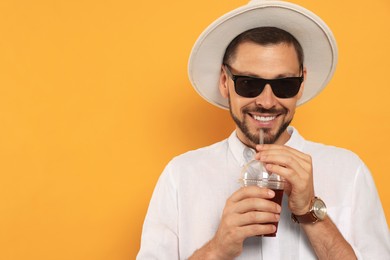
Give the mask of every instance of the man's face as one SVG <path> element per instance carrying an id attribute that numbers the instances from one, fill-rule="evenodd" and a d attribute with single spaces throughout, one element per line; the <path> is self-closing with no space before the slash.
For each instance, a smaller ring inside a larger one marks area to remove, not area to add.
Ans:
<path id="1" fill-rule="evenodd" d="M 251 98 L 242 97 L 237 94 L 234 89 L 234 83 L 223 68 L 221 72 L 220 81 L 220 91 L 223 97 L 229 98 L 230 110 L 232 117 L 236 124 L 238 138 L 247 145 L 252 147 L 259 142 L 259 132 L 260 128 L 264 129 L 264 133 L 265 143 L 273 143 L 284 144 L 290 137 L 286 130 L 293 118 L 295 112 L 296 104 L 303 92 L 303 82 L 298 94 L 291 98 L 282 99 L 275 96 L 272 91 L 271 87 L 267 84 L 262 92 L 257 97 Z M 296 77 L 301 76 L 300 66 L 295 49 L 292 45 L 282 44 L 268 45 L 264 46 L 251 42 L 246 42 L 239 44 L 234 56 L 229 65 L 232 74 L 239 75 L 259 77 L 267 79 L 273 79 L 287 77 Z"/>

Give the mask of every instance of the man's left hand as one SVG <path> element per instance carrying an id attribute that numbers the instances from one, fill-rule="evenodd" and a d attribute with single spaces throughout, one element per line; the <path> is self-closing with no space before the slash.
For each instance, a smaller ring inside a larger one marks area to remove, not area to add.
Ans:
<path id="1" fill-rule="evenodd" d="M 263 163 L 268 172 L 277 174 L 285 179 L 287 186 L 285 190 L 289 198 L 289 207 L 292 213 L 299 215 L 305 214 L 309 211 L 311 202 L 314 196 L 313 173 L 312 160 L 310 156 L 287 146 L 272 144 L 256 145 L 257 154 L 255 158 Z"/>

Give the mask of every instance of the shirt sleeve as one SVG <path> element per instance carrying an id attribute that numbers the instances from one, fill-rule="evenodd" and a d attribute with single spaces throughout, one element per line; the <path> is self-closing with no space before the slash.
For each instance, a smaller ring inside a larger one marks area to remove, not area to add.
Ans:
<path id="1" fill-rule="evenodd" d="M 159 179 L 156 186 L 151 199 L 146 217 L 144 222 L 141 240 L 141 245 L 140 250 L 137 256 L 137 260 L 150 259 L 155 259 L 170 260 L 179 259 L 178 246 L 177 223 L 178 215 L 176 189 L 172 177 L 170 164 L 168 164 Z"/>
<path id="2" fill-rule="evenodd" d="M 370 172 L 366 166 L 362 162 L 355 178 L 353 201 L 351 220 L 352 225 L 351 238 L 351 244 L 359 260 L 362 259 L 390 259 L 390 236 L 384 212 L 373 180 Z"/>

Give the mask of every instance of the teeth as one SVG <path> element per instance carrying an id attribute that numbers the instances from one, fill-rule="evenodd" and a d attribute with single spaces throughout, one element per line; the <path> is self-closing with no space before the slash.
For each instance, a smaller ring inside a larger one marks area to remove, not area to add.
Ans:
<path id="1" fill-rule="evenodd" d="M 275 116 L 259 116 L 253 115 L 253 118 L 256 120 L 264 122 L 267 122 L 272 120 L 275 119 Z"/>

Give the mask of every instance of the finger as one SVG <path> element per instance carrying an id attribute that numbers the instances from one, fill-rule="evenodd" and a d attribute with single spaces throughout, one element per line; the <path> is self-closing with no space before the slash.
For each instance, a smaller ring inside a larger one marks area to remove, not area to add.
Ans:
<path id="1" fill-rule="evenodd" d="M 288 167 L 292 168 L 299 165 L 299 166 L 303 165 L 300 163 L 307 164 L 306 162 L 301 162 L 299 161 L 300 159 L 290 154 L 274 153 L 268 153 L 266 154 L 262 154 L 260 158 L 261 162 L 266 163 L 276 164 L 281 166 Z"/>
<path id="2" fill-rule="evenodd" d="M 292 163 L 298 163 L 303 167 L 307 167 L 311 165 L 312 163 L 311 156 L 307 155 L 303 157 L 302 156 L 298 156 L 294 153 L 284 150 L 268 150 L 270 151 L 266 151 L 259 153 L 261 154 L 256 155 L 256 158 L 263 162 L 272 162 L 277 163 L 281 165 L 286 166 L 290 165 Z"/>
<path id="3" fill-rule="evenodd" d="M 234 212 L 239 213 L 245 213 L 254 211 L 263 212 L 280 213 L 281 211 L 281 206 L 276 203 L 272 201 L 267 199 L 253 198 L 247 198 L 236 203 Z"/>
<path id="4" fill-rule="evenodd" d="M 304 161 L 309 162 L 311 161 L 311 157 L 310 156 L 295 149 L 288 146 L 282 145 L 267 144 L 265 145 L 257 145 L 256 148 L 260 153 L 267 153 L 274 154 L 283 153 L 287 153 L 297 157 L 303 160 Z"/>
<path id="5" fill-rule="evenodd" d="M 268 212 L 250 211 L 252 212 L 246 212 L 248 213 L 238 215 L 237 222 L 236 221 L 237 226 L 245 226 L 255 224 L 265 224 L 278 222 L 280 220 L 280 216 L 281 215 Z"/>
<path id="6" fill-rule="evenodd" d="M 244 227 L 240 228 L 240 232 L 242 232 L 242 236 L 248 238 L 246 237 L 251 237 L 256 236 L 270 234 L 276 232 L 276 226 L 272 224 L 255 224 L 251 225 L 243 226 Z"/>
<path id="7" fill-rule="evenodd" d="M 275 194 L 272 190 L 264 188 L 261 188 L 257 186 L 246 186 L 248 187 L 243 187 L 238 190 L 234 193 L 232 195 L 229 199 L 230 202 L 234 203 L 242 200 L 248 198 L 261 198 L 268 199 L 272 198 L 276 195 Z"/>
<path id="8" fill-rule="evenodd" d="M 264 144 L 260 145 L 257 145 L 256 148 L 257 151 L 269 151 L 276 150 L 289 152 L 301 157 L 304 158 L 306 154 L 302 152 L 291 147 L 285 145 L 269 144 Z"/>
<path id="9" fill-rule="evenodd" d="M 285 179 L 287 183 L 290 183 L 295 190 L 303 192 L 307 189 L 312 185 L 312 168 L 310 164 L 305 168 L 300 164 L 292 159 L 289 160 L 283 157 L 276 159 L 272 157 L 268 158 L 270 162 L 265 163 L 265 167 L 267 171 L 274 173 L 280 176 Z M 286 160 L 285 164 L 280 166 L 279 160 Z"/>
<path id="10" fill-rule="evenodd" d="M 297 175 L 302 178 L 310 177 L 312 171 L 312 167 L 311 163 L 309 163 L 302 161 L 296 157 L 288 155 L 282 154 L 274 154 L 270 155 L 262 155 L 260 160 L 264 163 L 267 170 L 278 174 L 285 178 L 289 179 Z"/>
<path id="11" fill-rule="evenodd" d="M 311 183 L 310 179 L 312 175 L 303 173 L 307 171 L 302 171 L 301 167 L 300 166 L 294 167 L 296 169 L 293 169 L 273 164 L 266 164 L 265 168 L 270 172 L 274 173 L 280 176 L 288 183 L 294 187 L 294 189 L 303 190 L 307 187 L 307 185 Z"/>

